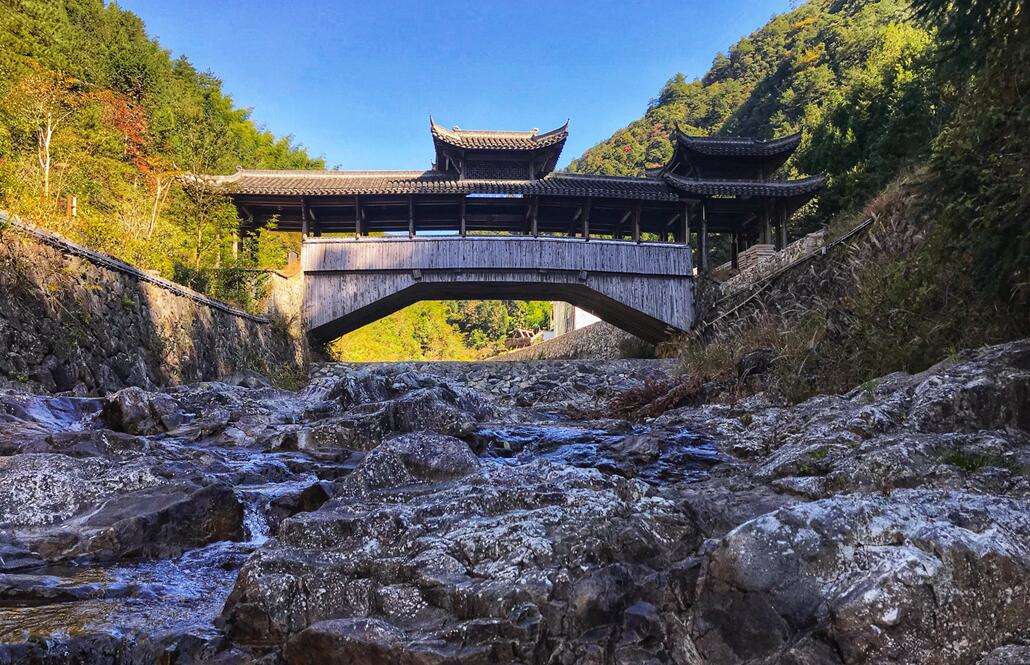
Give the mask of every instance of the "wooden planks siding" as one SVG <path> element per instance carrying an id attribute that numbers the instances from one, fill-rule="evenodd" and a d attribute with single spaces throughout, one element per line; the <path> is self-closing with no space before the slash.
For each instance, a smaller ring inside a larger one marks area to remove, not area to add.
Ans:
<path id="1" fill-rule="evenodd" d="M 401 270 L 466 270 L 489 269 L 512 270 L 557 270 L 644 275 L 687 276 L 691 274 L 690 253 L 687 246 L 661 243 L 634 243 L 560 238 L 435 237 L 431 238 L 316 239 L 305 242 L 302 268 L 307 273 L 333 271 L 339 272 Z"/>

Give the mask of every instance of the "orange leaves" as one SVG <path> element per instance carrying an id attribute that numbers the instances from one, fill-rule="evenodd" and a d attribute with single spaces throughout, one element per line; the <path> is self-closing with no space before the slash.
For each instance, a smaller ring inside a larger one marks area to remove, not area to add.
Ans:
<path id="1" fill-rule="evenodd" d="M 145 110 L 139 105 L 133 102 L 125 95 L 111 90 L 107 89 L 92 93 L 91 97 L 102 106 L 106 122 L 125 138 L 125 152 L 136 168 L 145 175 L 150 176 L 155 167 L 148 153 L 148 122 Z"/>

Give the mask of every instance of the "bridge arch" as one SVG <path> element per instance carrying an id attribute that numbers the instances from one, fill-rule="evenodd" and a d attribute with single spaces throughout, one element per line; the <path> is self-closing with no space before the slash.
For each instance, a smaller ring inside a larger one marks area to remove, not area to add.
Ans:
<path id="1" fill-rule="evenodd" d="M 573 304 L 649 342 L 658 342 L 689 328 L 693 317 L 693 284 L 690 247 L 671 243 L 643 243 L 530 236 L 460 237 L 423 236 L 348 239 L 330 238 L 306 239 L 301 252 L 305 283 L 304 320 L 309 337 L 317 343 L 324 343 L 421 300 L 480 299 L 564 300 Z"/>

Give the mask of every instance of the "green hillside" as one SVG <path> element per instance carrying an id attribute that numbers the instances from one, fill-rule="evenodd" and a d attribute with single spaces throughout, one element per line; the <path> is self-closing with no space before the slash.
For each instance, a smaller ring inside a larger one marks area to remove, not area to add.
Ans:
<path id="1" fill-rule="evenodd" d="M 322 163 L 286 137 L 277 137 L 255 125 L 246 109 L 238 108 L 222 90 L 218 78 L 199 71 L 185 58 L 174 59 L 149 37 L 139 17 L 103 0 L 0 0 L 0 206 L 81 242 L 188 284 L 247 304 L 248 288 L 238 273 L 206 270 L 210 268 L 283 262 L 288 240 L 267 235 L 238 261 L 232 258 L 232 239 L 237 222 L 234 209 L 221 200 L 190 191 L 176 177 L 189 172 L 230 173 L 237 167 L 286 168 L 322 167 Z"/>

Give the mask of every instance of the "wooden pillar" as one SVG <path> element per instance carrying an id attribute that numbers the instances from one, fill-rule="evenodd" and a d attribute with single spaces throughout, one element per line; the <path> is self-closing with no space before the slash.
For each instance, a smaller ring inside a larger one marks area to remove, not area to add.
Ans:
<path id="1" fill-rule="evenodd" d="M 360 198 L 356 196 L 355 199 L 355 240 L 359 240 L 361 233 L 362 222 L 361 219 L 361 213 Z"/>
<path id="2" fill-rule="evenodd" d="M 459 203 L 459 235 L 463 237 L 466 236 L 467 229 L 466 228 L 466 199 L 463 195 Z"/>
<path id="3" fill-rule="evenodd" d="M 701 221 L 700 244 L 699 248 L 701 269 L 702 273 L 707 274 L 709 270 L 708 241 L 707 216 L 707 209 L 706 200 L 701 200 Z"/>
<path id="4" fill-rule="evenodd" d="M 584 204 L 582 214 L 582 236 L 585 242 L 590 240 L 590 232 L 589 221 L 592 204 L 592 198 L 587 198 Z"/>
<path id="5" fill-rule="evenodd" d="M 763 206 L 763 243 L 770 244 L 773 242 L 773 238 L 771 224 L 770 204 L 767 201 Z"/>
<path id="6" fill-rule="evenodd" d="M 786 204 L 781 202 L 780 207 L 779 221 L 780 219 L 780 250 L 784 249 L 788 245 L 787 217 Z"/>
<path id="7" fill-rule="evenodd" d="M 739 234 L 734 232 L 731 236 L 731 266 L 734 270 L 738 269 L 739 240 Z"/>
<path id="8" fill-rule="evenodd" d="M 309 220 L 306 200 L 303 196 L 301 199 L 300 205 L 301 227 L 302 237 L 309 237 Z"/>
<path id="9" fill-rule="evenodd" d="M 414 238 L 416 234 L 414 206 L 414 196 L 408 196 L 408 230 L 409 238 Z"/>
<path id="10" fill-rule="evenodd" d="M 641 204 L 639 201 L 634 205 L 633 212 L 633 239 L 635 243 L 641 243 L 641 231 L 640 227 L 641 215 Z"/>
<path id="11" fill-rule="evenodd" d="M 682 219 L 682 242 L 689 247 L 691 243 L 690 240 L 690 202 L 684 200 L 683 204 Z"/>
<path id="12" fill-rule="evenodd" d="M 539 233 L 538 228 L 538 198 L 534 196 L 532 199 L 530 206 L 530 215 L 531 235 L 534 237 L 538 237 Z"/>

